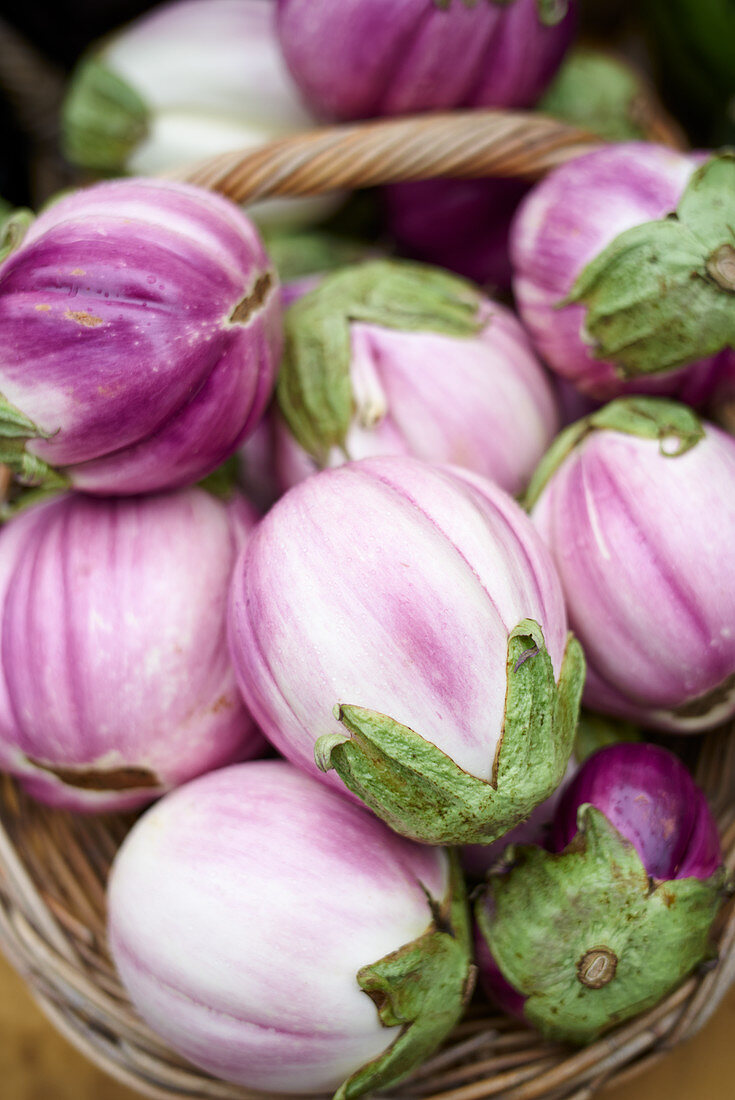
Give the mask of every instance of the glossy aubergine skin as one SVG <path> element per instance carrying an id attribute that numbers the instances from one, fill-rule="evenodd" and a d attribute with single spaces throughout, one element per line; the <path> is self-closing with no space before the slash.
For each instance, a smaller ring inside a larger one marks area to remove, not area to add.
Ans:
<path id="1" fill-rule="evenodd" d="M 561 668 L 567 633 L 565 612 L 556 573 L 544 547 L 517 503 L 495 485 L 466 469 L 432 467 L 412 457 L 388 456 L 366 459 L 314 475 L 286 493 L 259 525 L 233 573 L 229 619 L 230 643 L 241 691 L 265 734 L 290 761 L 349 796 L 335 772 L 321 773 L 314 762 L 314 744 L 320 736 L 342 730 L 332 712 L 336 704 L 354 704 L 387 715 L 421 734 L 468 773 L 489 781 L 502 727 L 507 685 L 506 661 L 509 634 L 520 620 L 531 617 L 541 625 L 557 679 Z"/>
<path id="2" fill-rule="evenodd" d="M 256 426 L 273 388 L 281 344 L 278 282 L 255 228 L 233 204 L 198 188 L 164 181 L 130 180 L 100 184 L 59 200 L 38 217 L 19 246 L 0 267 L 0 394 L 35 427 L 25 450 L 61 472 L 75 487 L 98 494 L 131 494 L 178 487 L 201 478 L 217 467 Z"/>
<path id="3" fill-rule="evenodd" d="M 376 818 L 283 761 L 262 761 L 223 769 L 192 782 L 158 803 L 131 831 L 113 865 L 109 895 L 109 934 L 113 957 L 136 1009 L 175 1050 L 217 1077 L 255 1089 L 294 1093 L 332 1091 L 365 1063 L 379 1058 L 401 1033 L 401 1026 L 383 1026 L 376 1005 L 359 984 L 360 971 L 421 937 L 433 924 L 429 896 L 442 906 L 451 887 L 447 852 L 418 845 L 396 835 Z"/>
<path id="4" fill-rule="evenodd" d="M 532 511 L 533 522 L 552 553 L 565 591 L 570 622 L 584 647 L 589 662 L 584 704 L 593 709 L 652 727 L 688 733 L 711 728 L 735 712 L 735 589 L 730 578 L 731 547 L 735 536 L 735 440 L 713 426 L 703 423 L 704 437 L 684 454 L 664 454 L 658 441 L 614 430 L 593 430 L 567 455 L 549 479 Z"/>
<path id="5" fill-rule="evenodd" d="M 37 798 L 56 807 L 95 812 L 135 809 L 199 773 L 262 753 L 265 743 L 239 696 L 226 642 L 225 613 L 229 583 L 237 554 L 249 537 L 257 518 L 243 497 L 224 503 L 203 490 L 195 488 L 148 497 L 99 499 L 72 493 L 26 509 L 4 527 L 0 536 L 0 763 Z"/>
<path id="6" fill-rule="evenodd" d="M 700 154 L 685 154 L 653 144 L 630 142 L 610 146 L 580 157 L 550 173 L 523 201 L 514 219 L 510 237 L 514 292 L 518 310 L 540 353 L 551 368 L 589 396 L 603 401 L 624 393 L 647 393 L 675 396 L 689 404 L 699 406 L 708 398 L 716 372 L 718 356 L 710 356 L 690 365 L 660 374 L 623 381 L 613 363 L 595 357 L 585 332 L 586 306 L 574 303 L 560 306 L 585 268 L 618 236 L 632 227 L 663 219 L 675 210 L 691 177 L 704 159 Z"/>
<path id="7" fill-rule="evenodd" d="M 602 811 L 618 832 L 633 844 L 651 878 L 658 882 L 693 877 L 703 880 L 714 874 L 722 862 L 717 826 L 703 793 L 679 759 L 666 749 L 652 744 L 614 744 L 600 750 L 587 760 L 562 794 L 553 822 L 550 846 L 553 851 L 562 851 L 576 837 L 578 808 L 587 802 Z"/>
<path id="8" fill-rule="evenodd" d="M 288 64 L 309 105 L 324 117 L 348 120 L 463 107 L 525 107 L 534 103 L 555 73 L 577 25 L 573 2 L 564 18 L 553 26 L 541 24 L 537 0 L 513 0 L 509 3 L 486 0 L 473 5 L 463 2 L 439 3 L 434 0 L 406 0 L 398 6 L 393 0 L 278 0 L 279 37 Z"/>

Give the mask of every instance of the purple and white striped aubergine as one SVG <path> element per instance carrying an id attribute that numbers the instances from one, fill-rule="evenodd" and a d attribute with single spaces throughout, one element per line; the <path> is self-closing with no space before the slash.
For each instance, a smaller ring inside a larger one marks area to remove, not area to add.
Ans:
<path id="1" fill-rule="evenodd" d="M 218 1078 L 260 1090 L 295 1093 L 336 1092 L 337 1100 L 348 1100 L 398 1081 L 433 1051 L 457 1022 L 474 984 L 470 930 L 463 881 L 453 854 L 410 843 L 368 813 L 282 761 L 263 761 L 224 769 L 195 781 L 163 799 L 131 831 L 113 864 L 109 894 L 109 942 L 119 973 L 139 1014 L 180 1054 Z"/>
<path id="2" fill-rule="evenodd" d="M 4 526 L 0 537 L 0 767 L 16 775 L 31 794 L 49 804 L 75 810 L 106 811 L 135 809 L 199 773 L 259 754 L 265 743 L 240 698 L 228 651 L 225 626 L 228 589 L 236 557 L 254 525 L 256 516 L 243 497 L 224 502 L 197 488 L 149 497 L 98 499 L 71 493 L 28 508 Z"/>
<path id="3" fill-rule="evenodd" d="M 0 458 L 31 484 L 48 479 L 98 494 L 131 494 L 179 487 L 203 477 L 225 460 L 255 427 L 272 391 L 281 347 L 279 285 L 255 228 L 237 207 L 218 196 L 187 185 L 161 181 L 132 180 L 104 183 L 65 197 L 46 209 L 0 266 Z"/>
<path id="4" fill-rule="evenodd" d="M 611 146 L 570 161 L 537 185 L 519 209 L 511 232 L 511 250 L 517 306 L 541 353 L 551 367 L 591 396 L 605 400 L 625 392 L 648 392 L 676 396 L 692 405 L 704 402 L 711 387 L 717 353 L 735 341 L 735 257 L 730 228 L 735 218 L 735 156 L 728 153 L 708 159 L 700 154 L 685 154 L 650 144 L 630 143 Z"/>
<path id="5" fill-rule="evenodd" d="M 567 632 L 562 592 L 548 553 L 519 506 L 497 486 L 465 469 L 430 466 L 415 458 L 388 456 L 367 459 L 313 475 L 285 495 L 259 524 L 234 572 L 229 617 L 230 645 L 241 691 L 264 733 L 288 759 L 354 799 L 361 799 L 400 833 L 430 843 L 490 842 L 524 818 L 559 785 L 571 753 L 585 663 L 578 643 Z"/>
<path id="6" fill-rule="evenodd" d="M 513 494 L 523 491 L 559 424 L 552 386 L 523 329 L 511 312 L 482 295 L 476 287 L 443 270 L 402 261 L 376 260 L 340 270 L 322 279 L 319 286 L 298 299 L 286 313 L 286 341 L 277 394 L 283 416 L 276 428 L 276 464 L 285 489 L 317 469 L 380 454 L 412 454 L 427 461 L 461 465 L 491 479 Z"/>
<path id="7" fill-rule="evenodd" d="M 315 120 L 306 107 L 282 57 L 276 33 L 276 6 L 274 0 L 177 0 L 161 4 L 95 45 L 82 59 L 74 74 L 62 110 L 64 152 L 71 163 L 96 174 L 150 176 L 232 150 L 258 147 L 313 126 Z M 248 213 L 260 224 L 301 224 L 323 219 L 340 200 L 331 196 L 278 198 L 248 204 Z"/>
<path id="8" fill-rule="evenodd" d="M 399 6 L 392 0 L 278 0 L 278 32 L 287 64 L 310 106 L 323 117 L 349 120 L 462 107 L 526 107 L 535 102 L 556 71 L 571 40 L 576 24 L 576 0 L 404 0 Z"/>
<path id="9" fill-rule="evenodd" d="M 517 849 L 511 869 L 490 877 L 486 894 L 476 903 L 476 944 L 481 978 L 489 994 L 508 1012 L 526 1019 L 550 1039 L 588 1043 L 610 1027 L 655 1005 L 707 957 L 711 950 L 710 929 L 725 893 L 718 829 L 703 794 L 678 758 L 663 748 L 643 743 L 612 745 L 588 758 L 563 794 L 556 811 L 549 852 L 535 846 Z"/>
<path id="10" fill-rule="evenodd" d="M 584 704 L 596 710 L 631 719 L 651 727 L 689 733 L 707 729 L 735 714 L 735 585 L 730 571 L 735 541 L 735 439 L 700 419 L 690 408 L 662 398 L 633 397 L 617 399 L 562 432 L 534 476 L 528 496 L 533 522 L 549 548 L 561 577 L 571 626 L 584 646 L 588 664 Z"/>

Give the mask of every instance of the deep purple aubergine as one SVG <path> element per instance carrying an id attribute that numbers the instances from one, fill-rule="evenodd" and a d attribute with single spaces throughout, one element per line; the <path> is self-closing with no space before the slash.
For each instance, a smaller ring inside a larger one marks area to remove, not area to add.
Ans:
<path id="1" fill-rule="evenodd" d="M 540 847 L 519 848 L 509 870 L 492 875 L 476 908 L 479 967 L 486 990 L 506 1010 L 525 1019 L 550 1038 L 585 1044 L 616 1024 L 658 1003 L 712 952 L 711 927 L 724 894 L 724 874 L 717 826 L 704 796 L 678 758 L 663 748 L 643 743 L 606 746 L 588 759 L 564 792 L 556 810 L 548 852 Z"/>
<path id="2" fill-rule="evenodd" d="M 203 478 L 224 461 L 256 426 L 272 391 L 281 347 L 279 284 L 256 230 L 237 207 L 218 196 L 184 184 L 149 180 L 103 183 L 60 199 L 42 213 L 0 267 L 0 458 L 29 483 L 53 481 L 98 494 L 132 494 L 179 487 Z"/>
<path id="3" fill-rule="evenodd" d="M 576 0 L 405 0 L 397 5 L 394 0 L 278 0 L 278 32 L 287 63 L 309 106 L 327 118 L 356 119 L 462 107 L 526 107 L 535 102 L 554 74 L 572 38 L 576 22 Z"/>

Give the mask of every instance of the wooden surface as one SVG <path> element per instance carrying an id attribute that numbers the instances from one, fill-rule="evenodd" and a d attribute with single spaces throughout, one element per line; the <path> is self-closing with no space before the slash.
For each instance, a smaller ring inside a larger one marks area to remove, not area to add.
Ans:
<path id="1" fill-rule="evenodd" d="M 32 1001 L 22 982 L 0 955 L 0 1095 L 3 1100 L 136 1100 L 135 1095 L 100 1073 L 67 1044 L 50 1026 Z M 734 988 L 711 1022 L 701 1034 L 673 1053 L 663 1063 L 625 1087 L 604 1092 L 605 1100 L 732 1100 L 735 1075 L 735 992 Z"/>

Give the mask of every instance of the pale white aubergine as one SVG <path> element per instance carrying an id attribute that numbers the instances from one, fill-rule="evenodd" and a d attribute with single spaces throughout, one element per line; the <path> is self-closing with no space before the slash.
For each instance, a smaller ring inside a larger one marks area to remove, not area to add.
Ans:
<path id="1" fill-rule="evenodd" d="M 113 865 L 109 893 L 109 942 L 118 970 L 137 1011 L 178 1053 L 219 1078 L 268 1092 L 319 1093 L 336 1090 L 342 1100 L 393 1084 L 433 1051 L 457 1022 L 472 988 L 471 941 L 463 882 L 454 855 L 408 842 L 365 811 L 283 761 L 262 761 L 227 768 L 194 781 L 160 801 L 131 831 Z"/>

